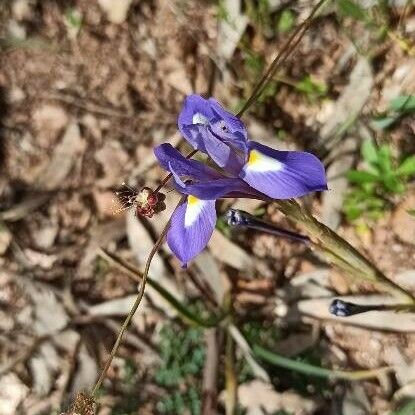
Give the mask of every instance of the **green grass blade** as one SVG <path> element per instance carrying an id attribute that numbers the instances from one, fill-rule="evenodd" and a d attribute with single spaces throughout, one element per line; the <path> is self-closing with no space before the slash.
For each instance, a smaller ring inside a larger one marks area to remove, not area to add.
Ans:
<path id="1" fill-rule="evenodd" d="M 179 314 L 185 321 L 200 327 L 207 328 L 215 327 L 219 325 L 221 321 L 225 318 L 225 314 L 217 316 L 211 316 L 207 318 L 203 318 L 195 314 L 180 301 L 157 282 L 149 276 L 146 280 L 150 286 L 161 295 L 161 297 L 169 303 Z M 114 254 L 109 252 L 101 247 L 100 251 L 100 255 L 105 259 L 119 268 L 128 274 L 133 276 L 134 280 L 140 281 L 142 277 L 142 273 L 137 269 Z"/>
<path id="2" fill-rule="evenodd" d="M 354 381 L 378 377 L 381 374 L 391 370 L 391 368 L 385 367 L 373 370 L 350 371 L 332 370 L 313 365 L 276 354 L 258 345 L 253 345 L 253 351 L 255 356 L 270 364 L 307 375 L 317 377 L 328 379 L 336 379 Z"/>

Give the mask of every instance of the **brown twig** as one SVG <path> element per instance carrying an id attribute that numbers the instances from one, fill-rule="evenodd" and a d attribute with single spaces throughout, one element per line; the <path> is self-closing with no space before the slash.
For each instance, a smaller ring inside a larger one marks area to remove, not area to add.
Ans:
<path id="1" fill-rule="evenodd" d="M 144 295 L 145 288 L 150 267 L 152 260 L 162 243 L 167 233 L 170 226 L 171 219 L 169 219 L 156 242 L 151 250 L 146 262 L 140 287 L 137 297 L 121 328 L 108 358 L 101 373 L 99 378 L 91 392 L 92 396 L 96 396 L 98 391 L 100 388 L 110 366 L 112 361 L 120 346 L 123 336 L 129 325 Z M 185 197 L 184 195 L 179 201 L 178 205 L 182 203 Z"/>
<path id="2" fill-rule="evenodd" d="M 326 0 L 320 0 L 312 10 L 310 14 L 304 22 L 297 27 L 284 45 L 260 80 L 255 86 L 250 96 L 240 111 L 238 112 L 237 117 L 241 117 L 246 111 L 255 101 L 260 96 L 268 82 L 272 79 L 278 69 L 287 59 L 291 55 L 311 24 L 315 15 Z"/>

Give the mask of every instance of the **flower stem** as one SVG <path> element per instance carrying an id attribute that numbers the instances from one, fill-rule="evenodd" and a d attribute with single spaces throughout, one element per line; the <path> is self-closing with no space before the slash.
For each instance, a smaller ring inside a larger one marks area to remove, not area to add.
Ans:
<path id="1" fill-rule="evenodd" d="M 312 10 L 310 14 L 304 22 L 297 27 L 282 47 L 282 48 L 259 81 L 255 86 L 251 94 L 240 111 L 238 112 L 237 117 L 241 117 L 246 111 L 259 97 L 268 83 L 273 77 L 281 65 L 286 61 L 300 41 L 311 24 L 314 17 L 320 8 L 327 0 L 320 0 Z"/>
<path id="2" fill-rule="evenodd" d="M 313 217 L 309 212 L 304 209 L 294 200 L 276 200 L 275 202 L 281 212 L 285 214 L 288 218 L 299 224 L 305 228 L 310 236 L 314 246 L 325 254 L 329 261 L 353 277 L 359 280 L 365 280 L 370 282 L 379 288 L 389 292 L 393 295 L 399 297 L 406 303 L 411 304 L 415 304 L 415 299 L 412 294 L 388 278 L 373 264 L 351 245 L 336 233 Z"/>
<path id="3" fill-rule="evenodd" d="M 119 349 L 123 336 L 129 325 L 144 295 L 149 269 L 153 258 L 161 245 L 168 231 L 170 225 L 171 219 L 169 219 L 157 240 L 151 250 L 146 262 L 138 294 L 134 303 L 130 311 L 125 319 L 110 353 L 98 380 L 93 388 L 91 393 L 94 398 L 100 388 L 114 357 Z M 184 196 L 179 201 L 178 206 L 184 200 Z"/>

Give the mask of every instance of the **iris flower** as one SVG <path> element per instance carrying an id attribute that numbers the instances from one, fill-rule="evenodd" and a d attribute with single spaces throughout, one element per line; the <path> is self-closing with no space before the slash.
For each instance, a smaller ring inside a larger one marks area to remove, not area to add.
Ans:
<path id="1" fill-rule="evenodd" d="M 217 216 L 215 206 L 216 199 L 241 197 L 258 199 L 266 201 L 299 197 L 314 191 L 322 191 L 327 189 L 326 177 L 323 165 L 314 155 L 306 152 L 276 150 L 249 139 L 246 129 L 241 120 L 227 111 L 213 98 L 205 99 L 197 95 L 190 95 L 185 100 L 184 105 L 178 119 L 179 130 L 192 147 L 207 155 L 216 164 L 215 169 L 197 160 L 186 159 L 182 154 L 169 144 L 162 144 L 155 148 L 155 155 L 162 167 L 172 173 L 176 190 L 185 195 L 185 201 L 177 207 L 172 216 L 170 228 L 167 235 L 167 242 L 172 251 L 185 267 L 189 261 L 205 248 L 214 230 Z"/>

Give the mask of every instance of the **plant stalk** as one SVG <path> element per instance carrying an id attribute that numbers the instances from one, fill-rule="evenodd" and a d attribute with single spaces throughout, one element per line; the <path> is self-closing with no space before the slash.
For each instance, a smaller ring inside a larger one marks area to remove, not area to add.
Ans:
<path id="1" fill-rule="evenodd" d="M 365 280 L 401 299 L 404 303 L 411 304 L 415 304 L 415 299 L 412 294 L 388 278 L 373 264 L 351 245 L 336 233 L 325 225 L 320 222 L 294 200 L 275 200 L 278 209 L 290 219 L 305 228 L 310 236 L 314 246 L 324 254 L 328 261 L 344 271 L 351 276 L 358 280 Z"/>
<path id="2" fill-rule="evenodd" d="M 92 390 L 91 395 L 95 398 L 101 386 L 111 364 L 120 346 L 123 336 L 129 325 L 144 295 L 145 288 L 150 267 L 152 260 L 162 243 L 170 227 L 171 219 L 169 219 L 157 240 L 151 250 L 146 262 L 138 294 L 134 303 L 129 313 L 125 319 L 110 353 L 109 357 L 108 357 L 100 376 Z M 184 201 L 185 195 L 179 201 L 178 205 Z"/>

